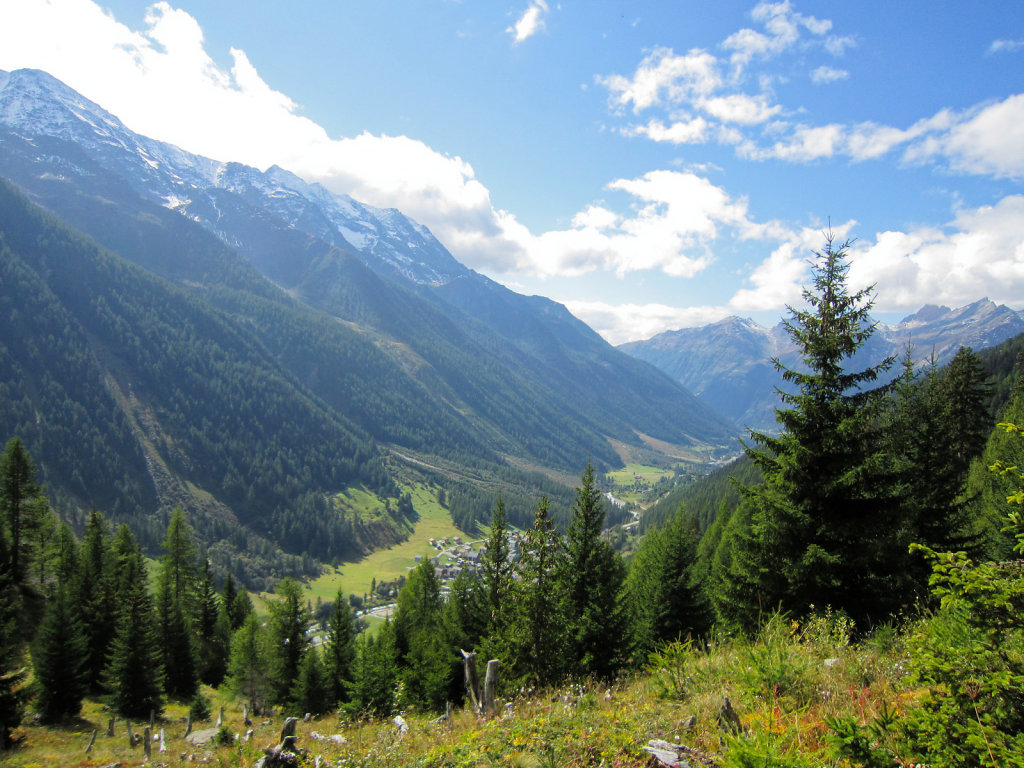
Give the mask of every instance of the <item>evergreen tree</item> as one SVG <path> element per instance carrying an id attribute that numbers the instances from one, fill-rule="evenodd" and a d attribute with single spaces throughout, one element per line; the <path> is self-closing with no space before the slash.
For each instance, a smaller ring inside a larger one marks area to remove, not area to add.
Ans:
<path id="1" fill-rule="evenodd" d="M 331 695 L 329 691 L 324 668 L 318 651 L 314 648 L 310 648 L 303 658 L 300 667 L 293 698 L 296 707 L 296 711 L 317 716 L 323 715 L 332 708 Z"/>
<path id="2" fill-rule="evenodd" d="M 109 647 L 113 637 L 116 615 L 111 555 L 108 551 L 106 525 L 101 514 L 92 509 L 87 523 L 79 560 L 79 566 L 73 588 L 75 603 L 79 608 L 87 644 L 87 659 L 85 665 L 88 688 L 91 694 L 99 694 L 102 689 L 102 672 L 105 667 Z"/>
<path id="3" fill-rule="evenodd" d="M 196 614 L 194 603 L 196 599 L 197 585 L 199 578 L 197 564 L 198 560 L 194 536 L 184 517 L 184 513 L 180 507 L 174 507 L 162 545 L 164 553 L 161 559 L 162 570 L 167 580 L 173 599 L 180 607 L 183 615 L 190 621 Z"/>
<path id="4" fill-rule="evenodd" d="M 32 660 L 37 710 L 43 723 L 53 723 L 78 714 L 87 691 L 87 679 L 84 665 L 87 658 L 87 642 L 78 613 L 70 603 L 64 586 L 60 586 L 47 602 L 46 610 L 32 649 Z"/>
<path id="5" fill-rule="evenodd" d="M 311 624 L 309 613 L 302 599 L 302 587 L 295 579 L 287 578 L 277 584 L 275 590 L 280 598 L 269 605 L 270 615 L 268 625 L 268 673 L 270 685 L 271 702 L 284 705 L 290 701 L 299 673 L 302 660 L 310 645 L 307 631 Z"/>
<path id="6" fill-rule="evenodd" d="M 171 573 L 162 569 L 158 580 L 157 597 L 157 626 L 158 642 L 161 653 L 161 663 L 164 670 L 164 691 L 169 698 L 185 701 L 189 700 L 197 693 L 199 681 L 196 666 L 196 661 L 190 631 L 182 611 L 182 606 L 175 598 Z"/>
<path id="7" fill-rule="evenodd" d="M 447 646 L 442 630 L 442 602 L 439 583 L 429 560 L 425 560 L 410 573 L 398 596 L 394 625 L 395 647 L 407 701 L 425 708 L 442 709 L 447 698 L 454 669 L 454 652 Z"/>
<path id="8" fill-rule="evenodd" d="M 803 291 L 808 310 L 791 309 L 784 326 L 802 354 L 802 369 L 788 368 L 777 359 L 773 360 L 784 381 L 796 387 L 796 392 L 779 390 L 783 406 L 775 411 L 782 434 L 751 433 L 755 446 L 746 449 L 765 477 L 762 484 L 743 488 L 751 527 L 730 542 L 733 558 L 728 570 L 730 601 L 747 604 L 738 611 L 749 620 L 759 605 L 771 610 L 778 606 L 802 616 L 813 606 L 840 608 L 862 625 L 889 615 L 903 599 L 897 588 L 903 559 L 892 559 L 891 487 L 879 481 L 884 465 L 871 420 L 883 390 L 871 387 L 893 359 L 851 373 L 846 366 L 875 330 L 869 319 L 871 288 L 851 293 L 847 288 L 846 244 L 836 249 L 829 235 L 824 252 L 818 253 L 813 265 L 813 288 Z"/>
<path id="9" fill-rule="evenodd" d="M 510 547 L 507 536 L 508 530 L 507 518 L 504 500 L 499 496 L 493 510 L 490 528 L 485 551 L 480 559 L 482 578 L 487 594 L 487 602 L 489 610 L 488 632 L 493 638 L 500 635 L 506 619 L 504 602 L 507 597 L 512 583 L 514 567 L 510 559 Z"/>
<path id="10" fill-rule="evenodd" d="M 396 651 L 394 626 L 388 621 L 375 636 L 365 633 L 361 634 L 357 640 L 355 672 L 352 686 L 349 706 L 354 714 L 383 717 L 391 714 L 395 705 L 395 697 L 398 678 L 398 667 Z"/>
<path id="11" fill-rule="evenodd" d="M 355 657 L 355 640 L 357 632 L 355 620 L 350 606 L 339 589 L 328 620 L 324 665 L 327 689 L 330 703 L 335 706 L 348 700 L 348 687 L 352 680 Z"/>
<path id="12" fill-rule="evenodd" d="M 104 676 L 105 687 L 110 693 L 111 708 L 121 717 L 144 720 L 154 711 L 158 713 L 162 710 L 163 672 L 161 662 L 161 650 L 156 626 L 153 602 L 148 592 L 148 578 L 141 553 L 129 528 L 122 524 L 115 537 L 115 551 L 118 614 L 115 631 Z"/>
<path id="13" fill-rule="evenodd" d="M 707 630 L 706 614 L 692 573 L 696 555 L 696 521 L 680 509 L 664 528 L 650 530 L 643 538 L 633 557 L 624 587 L 624 602 L 629 606 L 631 651 L 636 659 L 643 659 L 661 643 L 682 638 L 691 633 L 701 633 Z"/>
<path id="14" fill-rule="evenodd" d="M 1014 476 L 990 471 L 989 467 L 1000 461 L 1004 466 L 1024 467 L 1024 442 L 1002 429 L 995 429 L 990 434 L 980 457 L 973 462 L 969 470 L 967 482 L 967 494 L 970 510 L 982 529 L 984 540 L 984 549 L 988 556 L 997 560 L 1009 560 L 1017 557 L 1014 551 L 1015 541 L 1004 532 L 1006 515 L 1014 509 L 1007 500 L 1018 491 Z M 1010 400 L 998 417 L 1000 422 L 1024 423 L 1024 375 L 1012 387 Z"/>
<path id="15" fill-rule="evenodd" d="M 453 579 L 449 582 L 449 595 L 443 609 L 443 619 L 445 634 L 452 649 L 470 650 L 478 647 L 481 641 L 485 637 L 490 614 L 486 592 L 482 580 L 465 568 Z"/>
<path id="16" fill-rule="evenodd" d="M 0 535 L 0 750 L 5 750 L 11 746 L 11 732 L 20 725 L 24 714 L 24 693 L 21 687 L 25 677 L 24 645 L 17 624 L 19 606 L 18 591 L 4 537 Z"/>
<path id="17" fill-rule="evenodd" d="M 199 582 L 196 597 L 196 614 L 194 623 L 199 677 L 202 682 L 215 687 L 219 686 L 225 676 L 230 639 L 230 624 L 226 614 L 223 610 L 213 584 L 212 566 L 208 558 L 204 563 L 203 572 Z"/>
<path id="18" fill-rule="evenodd" d="M 250 613 L 232 637 L 228 669 L 228 684 L 234 694 L 246 698 L 250 712 L 259 712 L 269 697 L 270 689 L 268 670 L 267 642 L 262 625 L 255 613 Z"/>
<path id="19" fill-rule="evenodd" d="M 553 684 L 559 677 L 564 638 L 563 603 L 557 591 L 556 575 L 561 554 L 561 541 L 550 517 L 550 506 L 547 498 L 543 496 L 538 504 L 533 527 L 525 532 L 521 555 L 517 570 L 519 578 L 514 587 L 514 612 L 512 638 L 513 674 L 542 686 Z"/>
<path id="20" fill-rule="evenodd" d="M 625 626 L 624 615 L 617 600 L 624 580 L 624 565 L 609 543 L 601 538 L 605 514 L 594 478 L 594 468 L 589 462 L 582 475 L 565 540 L 565 553 L 558 578 L 560 593 L 564 597 L 563 607 L 568 650 L 568 673 L 573 675 L 606 677 L 614 673 L 622 648 Z"/>
<path id="21" fill-rule="evenodd" d="M 0 508 L 7 531 L 8 539 L 8 556 L 10 560 L 11 575 L 16 583 L 21 583 L 24 576 L 24 559 L 23 555 L 24 531 L 28 506 L 42 494 L 36 479 L 36 469 L 31 457 L 19 437 L 12 437 L 7 443 L 4 451 L 0 456 Z"/>
<path id="22" fill-rule="evenodd" d="M 72 590 L 77 600 L 77 591 L 74 591 L 80 564 L 80 548 L 68 523 L 61 521 L 58 527 L 54 547 L 54 559 L 55 577 L 58 585 L 63 585 L 68 589 Z"/>

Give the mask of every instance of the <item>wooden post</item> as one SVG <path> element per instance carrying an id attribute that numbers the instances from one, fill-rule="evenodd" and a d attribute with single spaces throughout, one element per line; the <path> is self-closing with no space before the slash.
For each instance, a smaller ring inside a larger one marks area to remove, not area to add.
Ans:
<path id="1" fill-rule="evenodd" d="M 191 733 L 192 727 L 192 716 L 190 710 L 187 716 L 187 722 L 185 736 L 186 737 Z"/>
<path id="2" fill-rule="evenodd" d="M 135 740 L 133 732 L 132 732 L 130 720 L 126 719 L 126 723 L 129 745 L 130 747 L 134 748 L 135 744 Z"/>
<path id="3" fill-rule="evenodd" d="M 481 709 L 479 697 L 479 681 L 476 663 L 477 656 L 476 652 L 467 653 L 466 651 L 459 649 L 464 659 L 464 670 L 465 682 L 467 693 L 474 711 L 481 713 Z"/>
<path id="4" fill-rule="evenodd" d="M 500 662 L 496 658 L 488 661 L 486 672 L 484 690 L 483 702 L 482 706 L 484 715 L 490 717 L 496 715 L 496 707 L 495 696 L 498 683 L 498 674 Z"/>
<path id="5" fill-rule="evenodd" d="M 98 731 L 97 729 L 93 729 L 91 737 L 85 751 L 86 755 L 90 753 L 93 747 L 96 740 Z"/>
<path id="6" fill-rule="evenodd" d="M 151 744 L 152 744 L 151 729 L 147 725 L 144 729 L 143 735 L 144 749 L 147 762 L 151 759 L 152 755 L 151 753 L 152 749 Z"/>
<path id="7" fill-rule="evenodd" d="M 163 728 L 161 728 L 159 738 L 159 753 L 165 753 L 167 750 L 166 746 L 165 733 Z"/>
<path id="8" fill-rule="evenodd" d="M 218 729 L 223 725 L 224 721 L 224 708 L 222 705 L 220 708 L 218 717 L 215 725 Z"/>
<path id="9" fill-rule="evenodd" d="M 115 718 L 111 717 L 108 722 L 107 737 L 114 737 L 114 730 Z"/>

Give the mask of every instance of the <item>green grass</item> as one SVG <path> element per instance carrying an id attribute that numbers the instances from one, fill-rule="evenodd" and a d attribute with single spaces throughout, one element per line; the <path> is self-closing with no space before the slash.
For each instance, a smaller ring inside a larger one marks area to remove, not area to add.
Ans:
<path id="1" fill-rule="evenodd" d="M 652 485 L 664 477 L 672 475 L 674 470 L 638 464 L 630 464 L 621 469 L 607 473 L 608 477 L 614 482 L 617 487 L 628 487 L 633 485 L 638 477 L 644 482 Z"/>
<path id="2" fill-rule="evenodd" d="M 437 552 L 429 545 L 429 539 L 465 535 L 453 525 L 449 512 L 437 502 L 436 489 L 421 483 L 403 487 L 403 491 L 411 494 L 414 508 L 420 516 L 407 540 L 387 549 L 378 550 L 357 562 L 344 564 L 336 572 L 332 570 L 310 583 L 308 589 L 309 599 L 334 600 L 340 588 L 344 595 L 369 593 L 374 577 L 378 581 L 394 579 L 404 574 L 415 565 L 415 555 L 431 556 Z"/>

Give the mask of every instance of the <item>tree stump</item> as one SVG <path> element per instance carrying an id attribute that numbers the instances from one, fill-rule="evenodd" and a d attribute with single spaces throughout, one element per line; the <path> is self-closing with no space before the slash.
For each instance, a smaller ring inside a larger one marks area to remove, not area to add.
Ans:
<path id="1" fill-rule="evenodd" d="M 481 712 L 480 702 L 478 693 L 479 689 L 479 679 L 476 664 L 477 655 L 476 652 L 467 653 L 466 651 L 459 649 L 464 659 L 464 669 L 465 683 L 468 697 L 471 703 L 473 710 L 479 713 Z"/>
<path id="2" fill-rule="evenodd" d="M 498 684 L 498 675 L 500 663 L 496 658 L 488 661 L 485 678 L 483 702 L 483 712 L 487 717 L 491 717 L 495 715 L 497 711 L 496 700 L 496 692 Z"/>

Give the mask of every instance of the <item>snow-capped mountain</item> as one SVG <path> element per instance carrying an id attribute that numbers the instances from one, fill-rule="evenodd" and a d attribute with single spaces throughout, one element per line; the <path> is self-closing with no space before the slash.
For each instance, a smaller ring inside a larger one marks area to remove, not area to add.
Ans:
<path id="1" fill-rule="evenodd" d="M 133 133 L 117 118 L 46 73 L 32 70 L 20 70 L 10 73 L 0 72 L 0 124 L 30 142 L 40 137 L 74 142 L 94 161 L 124 178 L 136 192 L 201 223 L 231 245 L 239 239 L 218 207 L 219 193 L 228 192 L 265 208 L 287 226 L 306 231 L 328 243 L 355 253 L 374 270 L 390 270 L 415 283 L 438 286 L 468 272 L 425 228 L 394 209 L 379 209 L 359 202 L 346 195 L 334 195 L 319 184 L 309 184 L 293 174 L 275 166 L 264 172 L 237 163 L 213 161 Z M 70 173 L 84 171 L 71 162 L 65 168 Z"/>

